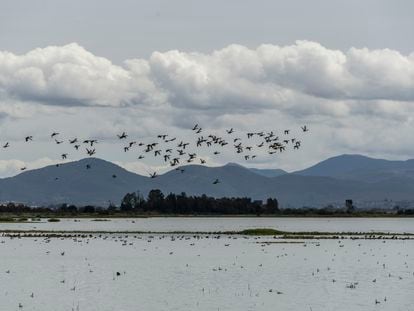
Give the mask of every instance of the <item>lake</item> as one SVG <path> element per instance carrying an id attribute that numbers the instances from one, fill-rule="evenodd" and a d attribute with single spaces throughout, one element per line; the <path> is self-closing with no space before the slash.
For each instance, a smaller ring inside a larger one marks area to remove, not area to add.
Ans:
<path id="1" fill-rule="evenodd" d="M 224 231 L 237 231 L 250 228 L 271 228 L 288 231 L 355 232 L 383 232 L 414 233 L 414 218 L 266 218 L 262 217 L 216 218 L 179 217 L 169 218 L 110 219 L 106 221 L 95 221 L 91 219 L 63 219 L 59 222 L 19 223 L 0 223 L 0 230 L 33 230 L 96 231 L 97 233 L 77 238 L 61 237 L 10 237 L 0 234 L 0 310 L 78 311 L 193 310 L 209 311 L 270 310 L 312 311 L 387 310 L 397 311 L 414 310 L 414 240 L 322 239 L 301 239 L 289 240 L 280 238 L 217 234 L 174 234 L 173 231 L 201 232 Z M 135 234 L 127 231 L 154 231 L 171 233 Z"/>
<path id="2" fill-rule="evenodd" d="M 277 240 L 270 237 L 258 237 L 198 235 L 96 234 L 87 238 L 18 238 L 0 237 L 0 310 L 83 311 L 190 310 L 217 310 L 224 311 L 257 310 L 325 311 L 374 310 L 413 311 L 414 298 L 414 240 L 408 240 Z M 294 219 L 274 219 L 275 223 L 292 223 Z M 317 220 L 301 220 L 302 223 L 318 223 Z M 202 220 L 190 219 L 191 227 Z M 242 225 L 249 220 L 240 219 Z M 185 220 L 176 218 L 173 223 Z M 262 219 L 253 225 L 262 224 Z M 223 223 L 230 220 L 218 219 Z M 211 226 L 203 225 L 210 231 Z M 274 220 L 264 220 L 266 224 Z M 164 219 L 155 219 L 162 223 Z M 212 219 L 206 219 L 211 225 Z M 169 229 L 176 228 L 170 224 Z"/>
<path id="3" fill-rule="evenodd" d="M 414 218 L 319 218 L 299 218 L 239 217 L 154 217 L 152 218 L 133 218 L 109 219 L 109 221 L 94 221 L 91 219 L 63 219 L 59 222 L 49 222 L 45 219 L 39 223 L 0 223 L 0 230 L 54 230 L 77 231 L 134 231 L 157 232 L 171 232 L 176 231 L 199 232 L 236 231 L 252 228 L 271 228 L 284 231 L 309 231 L 332 232 L 383 232 L 406 233 L 414 233 Z"/>

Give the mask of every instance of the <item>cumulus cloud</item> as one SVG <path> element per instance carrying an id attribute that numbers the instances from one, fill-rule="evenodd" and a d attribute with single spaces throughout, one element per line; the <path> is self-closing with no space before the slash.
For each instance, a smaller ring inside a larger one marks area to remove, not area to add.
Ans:
<path id="1" fill-rule="evenodd" d="M 315 42 L 298 41 L 292 46 L 263 45 L 253 49 L 238 45 L 232 45 L 208 54 L 198 53 L 187 53 L 178 51 L 154 52 L 149 59 L 131 59 L 118 66 L 105 58 L 96 56 L 75 43 L 63 46 L 53 46 L 33 50 L 20 56 L 9 52 L 0 52 L 0 94 L 4 97 L 52 105 L 73 106 L 90 106 L 163 105 L 170 104 L 174 107 L 181 108 L 214 111 L 232 110 L 247 111 L 258 109 L 291 109 L 298 97 L 305 96 L 330 100 L 377 100 L 414 101 L 414 54 L 403 55 L 397 51 L 387 49 L 373 50 L 352 48 L 345 52 L 329 49 Z M 320 112 L 325 113 L 322 104 Z M 319 113 L 313 109 L 311 113 Z"/>
<path id="2" fill-rule="evenodd" d="M 48 105 L 78 106 L 120 106 L 135 103 L 149 104 L 162 98 L 162 92 L 155 90 L 154 84 L 148 77 L 149 68 L 147 62 L 138 60 L 125 62 L 125 67 L 115 66 L 109 60 L 102 57 L 98 57 L 87 51 L 76 43 L 63 46 L 53 46 L 35 49 L 23 55 L 17 55 L 7 52 L 0 52 L 0 88 L 2 95 L 27 101 L 37 101 Z"/>

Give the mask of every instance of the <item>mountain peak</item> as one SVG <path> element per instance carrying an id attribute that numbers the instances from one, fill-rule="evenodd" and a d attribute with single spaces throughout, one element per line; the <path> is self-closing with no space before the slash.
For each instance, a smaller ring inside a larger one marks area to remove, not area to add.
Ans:
<path id="1" fill-rule="evenodd" d="M 228 166 L 232 167 L 230 166 L 243 167 L 243 168 L 245 167 L 237 163 L 233 162 L 228 162 L 228 163 L 224 165 L 224 167 Z"/>
<path id="2" fill-rule="evenodd" d="M 347 177 L 351 175 L 360 176 L 363 172 L 367 173 L 370 172 L 400 169 L 409 169 L 412 165 L 414 169 L 413 161 L 395 161 L 373 158 L 357 154 L 345 154 L 332 157 L 320 162 L 304 170 L 294 172 L 295 174 L 302 175 L 337 177 Z"/>

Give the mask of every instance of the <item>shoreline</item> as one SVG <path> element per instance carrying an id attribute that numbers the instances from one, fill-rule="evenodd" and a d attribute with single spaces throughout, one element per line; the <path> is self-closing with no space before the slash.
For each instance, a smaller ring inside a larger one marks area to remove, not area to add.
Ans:
<path id="1" fill-rule="evenodd" d="M 359 219 L 365 218 L 370 219 L 409 218 L 414 218 L 414 215 L 383 214 L 366 214 L 342 215 L 338 214 L 332 215 L 319 215 L 315 214 L 293 215 L 246 215 L 242 214 L 228 215 L 188 215 L 184 214 L 166 215 L 142 214 L 143 215 L 125 214 L 120 215 L 90 214 L 83 215 L 81 214 L 76 215 L 44 214 L 26 214 L 0 213 L 0 223 L 31 223 L 33 222 L 26 219 L 39 219 L 46 220 L 51 218 L 64 219 L 89 219 L 99 221 L 105 221 L 105 219 L 138 219 L 161 218 L 253 218 L 257 219 L 264 218 L 315 218 L 350 219 L 354 218 Z"/>

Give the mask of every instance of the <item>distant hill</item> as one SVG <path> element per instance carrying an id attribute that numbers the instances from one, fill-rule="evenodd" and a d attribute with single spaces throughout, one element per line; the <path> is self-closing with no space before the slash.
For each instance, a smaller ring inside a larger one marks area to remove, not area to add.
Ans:
<path id="1" fill-rule="evenodd" d="M 145 185 L 150 178 L 142 176 L 128 171 L 110 162 L 95 158 L 89 158 L 78 161 L 61 164 L 58 166 L 53 165 L 38 169 L 26 171 L 16 176 L 8 178 L 0 179 L 0 198 L 1 202 L 10 201 L 22 202 L 35 205 L 52 204 L 60 203 L 64 202 L 78 204 L 85 204 L 108 205 L 109 201 L 118 203 L 120 198 L 128 191 L 136 190 L 135 185 Z M 85 168 L 87 164 L 91 166 L 90 170 Z M 112 175 L 118 176 L 113 179 Z"/>
<path id="2" fill-rule="evenodd" d="M 340 156 L 332 157 L 304 170 L 295 172 L 295 174 L 307 176 L 321 176 L 370 182 L 376 182 L 396 178 L 414 178 L 414 160 L 398 161 L 393 161 L 381 159 L 375 159 L 360 155 L 342 155 Z"/>
<path id="3" fill-rule="evenodd" d="M 265 169 L 249 168 L 249 170 L 251 170 L 253 172 L 266 177 L 275 177 L 287 174 L 287 172 L 281 169 Z"/>
<path id="4" fill-rule="evenodd" d="M 156 178 L 151 178 L 130 172 L 110 162 L 95 158 L 88 158 L 77 161 L 24 172 L 14 177 L 0 179 L 0 202 L 12 201 L 35 205 L 46 205 L 64 203 L 83 205 L 88 204 L 106 206 L 111 202 L 118 204 L 126 192 L 139 191 L 145 196 L 152 189 L 159 189 L 166 194 L 184 192 L 191 196 L 205 194 L 216 197 L 249 197 L 256 199 L 277 198 L 282 206 L 300 207 L 305 206 L 321 206 L 331 203 L 343 203 L 347 198 L 356 201 L 377 201 L 385 199 L 398 200 L 414 200 L 414 161 L 391 161 L 375 159 L 357 155 L 345 155 L 328 159 L 305 170 L 289 174 L 280 170 L 263 170 L 251 169 L 232 163 L 218 167 L 209 167 L 197 165 L 183 166 L 184 172 L 174 169 Z M 219 184 L 212 184 L 217 177 Z M 85 168 L 89 165 L 90 169 Z"/>

